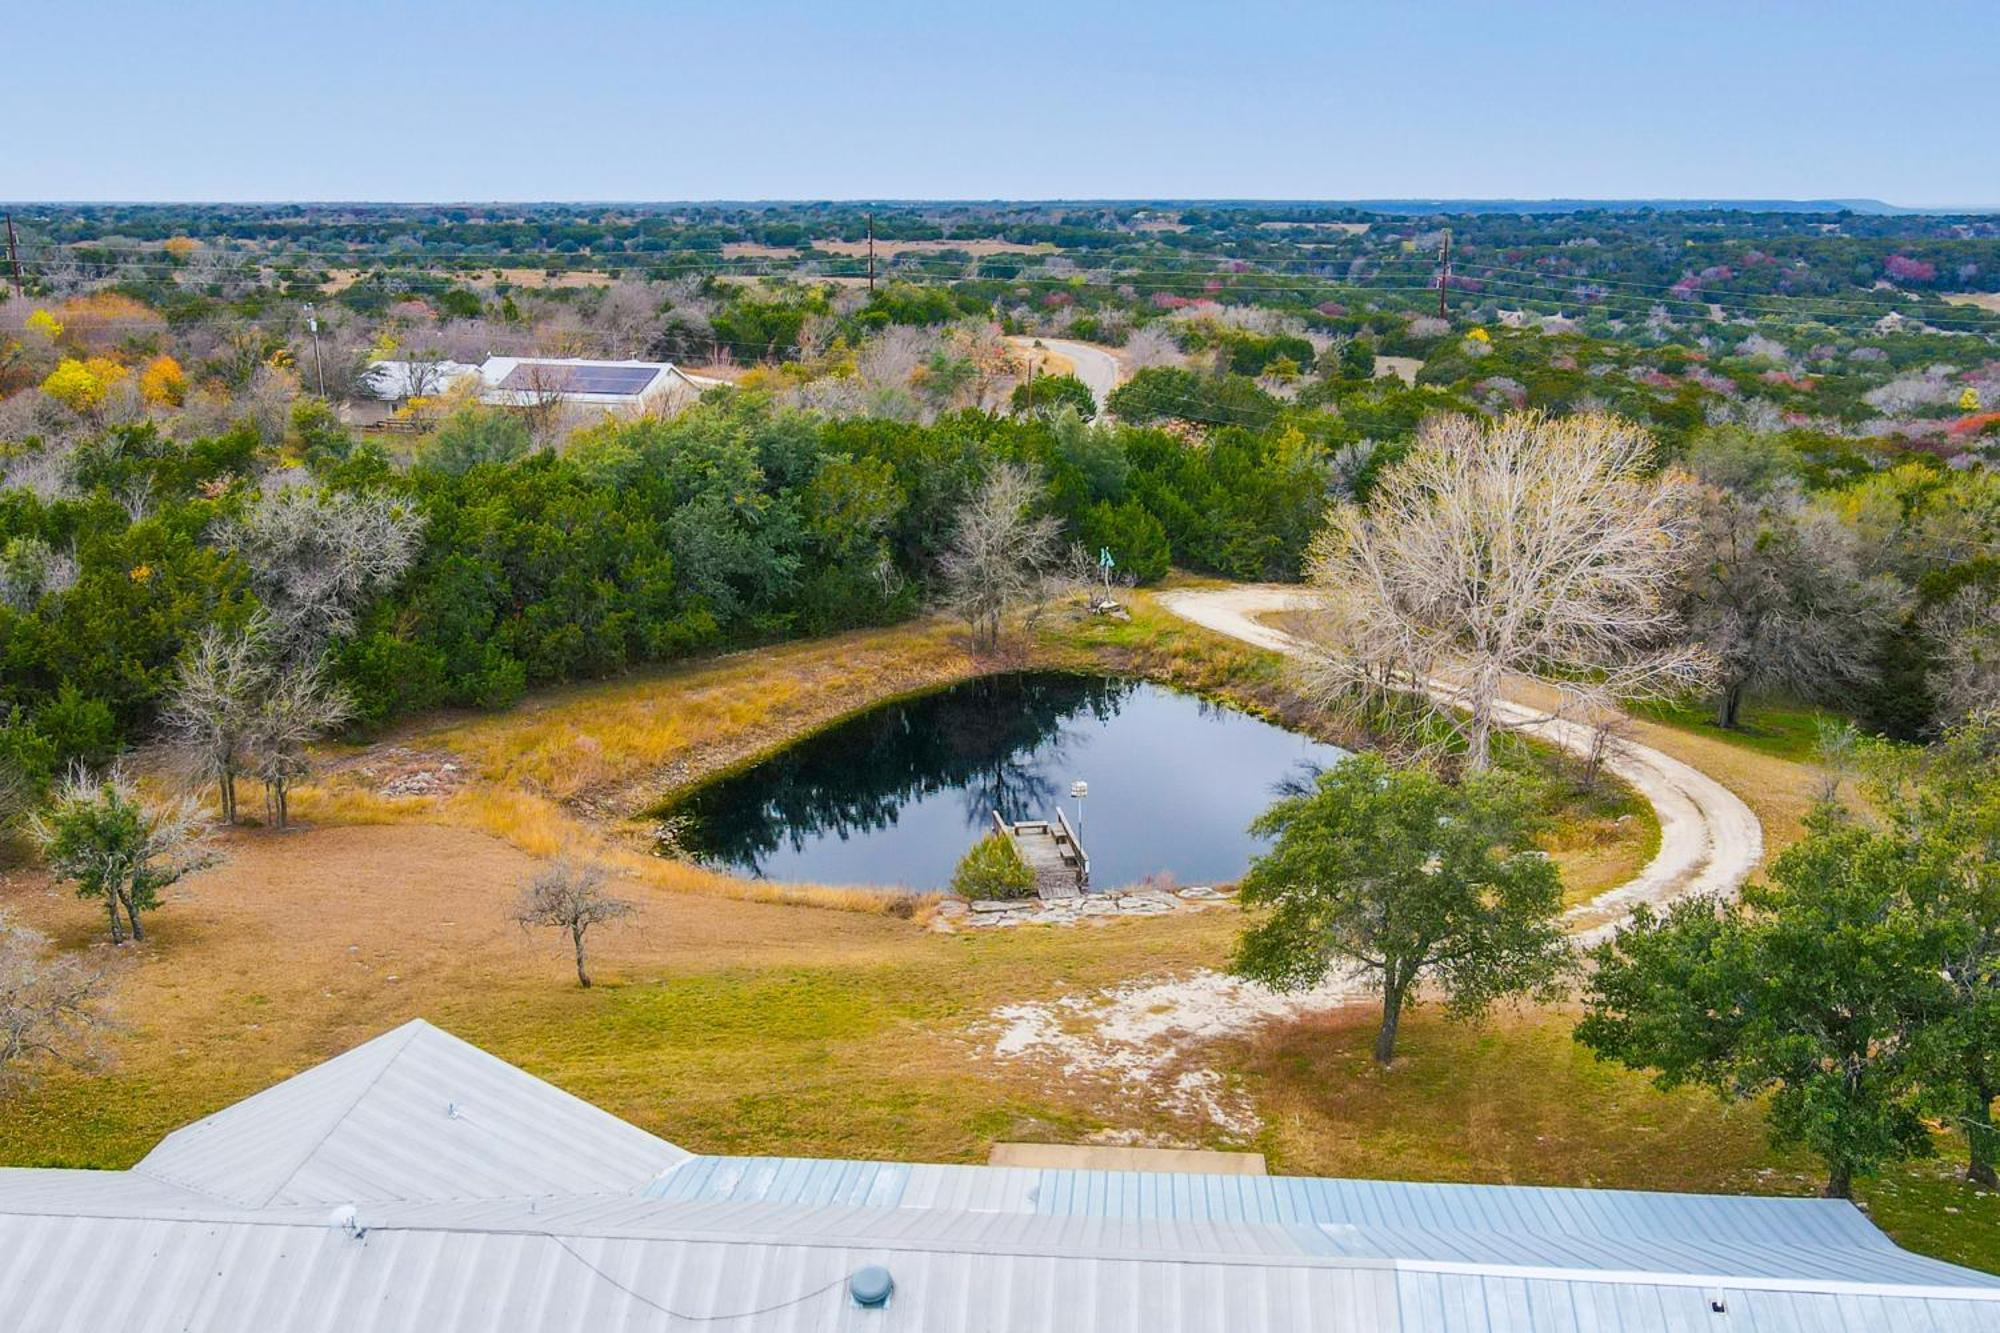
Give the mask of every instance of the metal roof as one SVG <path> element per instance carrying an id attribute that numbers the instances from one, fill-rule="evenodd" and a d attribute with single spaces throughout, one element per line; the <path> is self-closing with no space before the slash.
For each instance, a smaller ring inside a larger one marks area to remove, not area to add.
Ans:
<path id="1" fill-rule="evenodd" d="M 1173 1333 L 1347 1329 L 1504 1333 L 1630 1329 L 1732 1333 L 1847 1328 L 2000 1333 L 2000 1279 L 1901 1252 L 1846 1203 L 1601 1191 L 719 1157 L 692 1157 L 422 1023 L 408 1025 L 172 1135 L 132 1173 L 0 1169 L 0 1326 L 37 1333 L 409 1330 L 415 1332 L 720 1329 L 890 1333 Z M 863 1309 L 848 1296 L 847 1279 L 867 1264 L 887 1267 L 896 1287 L 885 1309 Z"/>
<path id="2" fill-rule="evenodd" d="M 998 1213 L 1110 1219 L 1157 1219 L 1262 1225 L 1314 1237 L 1312 1253 L 1526 1267 L 1913 1283 L 1965 1283 L 2000 1289 L 2000 1276 L 1975 1273 L 1898 1249 L 1850 1203 L 1835 1200 L 1334 1179 L 959 1166 L 751 1157 L 692 1157 L 662 1176 L 647 1192 L 662 1199 L 862 1206 L 913 1213 Z"/>
<path id="3" fill-rule="evenodd" d="M 577 1193 L 639 1188 L 657 1172 L 687 1157 L 686 1152 L 421 1021 L 414 1021 L 169 1135 L 133 1169 L 140 1174 L 248 1206 Z"/>
<path id="4" fill-rule="evenodd" d="M 582 358 L 530 358 L 491 356 L 477 369 L 482 381 L 482 401 L 497 405 L 534 406 L 547 397 L 583 405 L 628 407 L 677 391 L 693 399 L 702 389 L 670 363 Z"/>

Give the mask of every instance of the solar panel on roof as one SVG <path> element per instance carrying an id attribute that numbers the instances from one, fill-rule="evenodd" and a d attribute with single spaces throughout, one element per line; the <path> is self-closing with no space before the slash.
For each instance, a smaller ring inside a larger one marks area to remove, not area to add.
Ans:
<path id="1" fill-rule="evenodd" d="M 508 391 L 576 394 L 637 395 L 645 390 L 659 373 L 658 368 L 649 366 L 615 366 L 573 365 L 539 362 L 523 362 L 509 371 L 497 387 Z"/>

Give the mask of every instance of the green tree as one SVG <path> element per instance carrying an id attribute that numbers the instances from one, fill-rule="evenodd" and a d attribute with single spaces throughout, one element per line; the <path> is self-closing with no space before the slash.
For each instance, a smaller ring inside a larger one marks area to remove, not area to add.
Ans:
<path id="1" fill-rule="evenodd" d="M 197 803 L 189 798 L 163 803 L 142 797 L 133 782 L 117 769 L 101 779 L 78 765 L 61 782 L 48 809 L 30 818 L 29 829 L 56 877 L 75 884 L 78 896 L 101 898 L 106 904 L 112 943 L 124 943 L 120 915 L 122 909 L 134 941 L 144 938 L 139 914 L 157 907 L 159 891 L 216 859 L 205 847 L 207 822 Z"/>
<path id="2" fill-rule="evenodd" d="M 1630 925 L 1596 949 L 1577 1039 L 1598 1054 L 1637 1069 L 1652 1069 L 1659 1087 L 1700 1084 L 1733 1101 L 1767 1095 L 1773 1141 L 1807 1146 L 1827 1164 L 1826 1197 L 1850 1197 L 1853 1177 L 1931 1148 L 1921 1112 L 1925 1016 L 1946 1006 L 1937 960 L 1944 939 L 1913 905 L 1930 870 L 1905 838 L 1857 826 L 1825 806 L 1808 818 L 1809 835 L 1773 862 L 1768 884 L 1748 886 L 1739 905 L 1701 897 L 1678 902 L 1662 917 L 1640 907 Z"/>
<path id="3" fill-rule="evenodd" d="M 1010 839 L 996 831 L 983 838 L 968 851 L 954 871 L 951 886 L 953 892 L 971 900 L 1016 900 L 1031 897 L 1035 894 L 1035 873 L 1020 856 Z"/>
<path id="4" fill-rule="evenodd" d="M 1073 375 L 1034 376 L 1018 385 L 1012 390 L 1010 405 L 1014 415 L 1052 417 L 1064 408 L 1069 408 L 1083 421 L 1088 422 L 1096 416 L 1098 406 L 1088 386 Z"/>
<path id="5" fill-rule="evenodd" d="M 1945 987 L 1945 1008 L 1925 1027 L 1924 1048 L 1926 1100 L 1941 1117 L 1961 1128 L 1967 1141 L 1967 1180 L 1989 1188 L 2000 1186 L 1995 1166 L 2000 1144 L 1991 1109 L 2000 1092 L 2000 710 L 1973 714 L 1926 751 L 1882 747 L 1874 754 L 1870 797 L 1908 847 L 1910 859 L 1922 872 L 1913 877 L 1916 909 L 1936 931 L 1940 952 L 1935 964 Z"/>
<path id="6" fill-rule="evenodd" d="M 308 467 L 318 471 L 335 467 L 347 461 L 354 452 L 356 442 L 328 404 L 318 398 L 300 398 L 293 406 L 290 413 L 291 435 L 296 441 L 300 455 Z"/>
<path id="7" fill-rule="evenodd" d="M 1238 974 L 1284 989 L 1308 989 L 1344 965 L 1369 976 L 1383 999 L 1374 1058 L 1387 1065 L 1393 1058 L 1400 1019 L 1421 980 L 1438 985 L 1456 1015 L 1477 1014 L 1499 995 L 1549 988 L 1563 973 L 1570 954 L 1557 924 L 1562 888 L 1556 866 L 1532 845 L 1531 793 L 1518 778 L 1486 773 L 1452 786 L 1423 768 L 1394 769 L 1377 755 L 1355 755 L 1318 776 L 1310 789 L 1278 801 L 1252 825 L 1253 833 L 1276 840 L 1242 880 L 1241 901 L 1265 912 L 1239 939 L 1231 968 Z"/>
<path id="8" fill-rule="evenodd" d="M 1171 562 L 1171 549 L 1164 526 L 1136 500 L 1117 505 L 1099 503 L 1085 512 L 1079 525 L 1081 539 L 1088 554 L 1107 549 L 1112 555 L 1118 569 L 1141 584 L 1155 582 L 1168 572 Z"/>
<path id="9" fill-rule="evenodd" d="M 498 409 L 469 406 L 456 411 L 439 426 L 423 452 L 422 461 L 429 467 L 454 474 L 463 473 L 481 464 L 514 462 L 533 450 L 533 439 L 527 423 L 518 415 Z"/>
<path id="10" fill-rule="evenodd" d="M 1140 425 L 1163 420 L 1183 419 L 1212 424 L 1238 425 L 1262 430 L 1276 418 L 1281 404 L 1252 380 L 1238 375 L 1208 376 L 1177 367 L 1145 367 L 1107 396 L 1106 408 L 1121 420 Z"/>
<path id="11" fill-rule="evenodd" d="M 454 288 L 443 293 L 438 299 L 438 307 L 441 314 L 454 319 L 478 319 L 484 312 L 483 304 L 477 294 L 461 288 Z"/>

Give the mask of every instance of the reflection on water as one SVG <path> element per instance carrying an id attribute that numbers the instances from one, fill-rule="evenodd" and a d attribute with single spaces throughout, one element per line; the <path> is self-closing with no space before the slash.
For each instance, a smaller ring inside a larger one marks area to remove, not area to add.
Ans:
<path id="1" fill-rule="evenodd" d="M 1235 711 L 1147 683 L 1055 673 L 1022 673 L 986 678 L 869 711 L 697 792 L 674 806 L 684 847 L 705 861 L 776 880 L 943 888 L 964 851 L 989 828 L 995 809 L 1010 820 L 1050 818 L 1060 801 L 1074 823 L 1080 813 L 1068 794 L 1072 780 L 1089 781 L 1083 831 L 1096 889 L 1114 888 L 1163 870 L 1187 884 L 1229 880 L 1240 874 L 1257 848 L 1245 828 L 1281 787 L 1339 758 L 1343 752 Z"/>

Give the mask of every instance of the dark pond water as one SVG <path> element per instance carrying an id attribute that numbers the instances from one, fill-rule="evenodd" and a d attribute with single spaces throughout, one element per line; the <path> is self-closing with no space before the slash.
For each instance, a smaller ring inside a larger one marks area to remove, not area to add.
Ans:
<path id="1" fill-rule="evenodd" d="M 1010 820 L 1050 818 L 1058 804 L 1077 822 L 1071 782 L 1088 782 L 1081 829 L 1097 889 L 1117 888 L 1164 870 L 1186 885 L 1227 881 L 1241 874 L 1259 846 L 1245 829 L 1282 787 L 1340 759 L 1344 752 L 1245 714 L 1149 683 L 1054 673 L 1021 673 L 983 679 L 869 711 L 684 799 L 668 812 L 682 818 L 682 846 L 704 861 L 775 880 L 933 889 L 945 886 L 963 853 L 989 829 L 996 808 Z"/>

